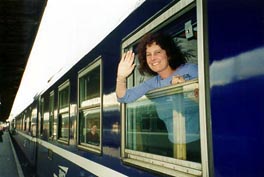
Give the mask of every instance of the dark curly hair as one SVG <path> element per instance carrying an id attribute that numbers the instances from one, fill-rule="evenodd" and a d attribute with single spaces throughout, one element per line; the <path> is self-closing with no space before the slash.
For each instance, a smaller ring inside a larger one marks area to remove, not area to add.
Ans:
<path id="1" fill-rule="evenodd" d="M 138 69 L 143 76 L 146 72 L 147 73 L 151 75 L 157 75 L 157 73 L 151 70 L 148 65 L 146 59 L 146 48 L 155 42 L 158 45 L 164 50 L 165 50 L 168 57 L 169 66 L 173 69 L 175 69 L 179 66 L 186 63 L 187 62 L 186 57 L 176 42 L 174 42 L 171 36 L 161 33 L 150 33 L 143 36 L 143 37 L 140 41 L 137 48 L 138 56 L 139 61 L 140 65 Z"/>

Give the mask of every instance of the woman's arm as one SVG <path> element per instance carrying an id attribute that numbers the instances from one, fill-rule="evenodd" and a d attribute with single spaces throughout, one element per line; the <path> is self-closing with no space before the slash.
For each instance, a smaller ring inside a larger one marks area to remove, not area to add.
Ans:
<path id="1" fill-rule="evenodd" d="M 121 59 L 118 66 L 117 76 L 116 83 L 116 94 L 118 98 L 121 98 L 126 95 L 125 94 L 127 89 L 126 86 L 126 81 L 127 77 L 131 74 L 135 67 L 134 60 L 134 53 L 131 51 L 125 52 Z"/>

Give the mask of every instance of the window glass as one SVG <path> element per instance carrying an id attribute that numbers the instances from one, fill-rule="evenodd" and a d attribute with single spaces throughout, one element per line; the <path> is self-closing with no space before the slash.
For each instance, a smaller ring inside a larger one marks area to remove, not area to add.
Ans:
<path id="1" fill-rule="evenodd" d="M 31 109 L 28 114 L 29 114 L 29 126 L 28 131 L 31 132 L 31 124 L 32 120 L 31 113 Z"/>
<path id="2" fill-rule="evenodd" d="M 99 97 L 100 99 L 100 67 L 95 67 L 97 68 L 92 69 L 89 73 L 80 78 L 79 82 L 80 86 L 80 101 L 81 107 L 87 106 L 85 105 L 88 104 L 90 105 L 93 104 L 93 101 L 96 105 L 98 102 Z M 89 104 L 87 100 L 89 100 L 90 103 Z"/>
<path id="3" fill-rule="evenodd" d="M 100 142 L 100 136 L 99 138 L 100 130 L 100 109 L 97 108 L 92 110 L 85 109 L 80 112 L 80 124 L 81 138 L 81 142 L 98 146 Z"/>
<path id="4" fill-rule="evenodd" d="M 199 108 L 198 99 L 195 95 L 195 91 L 198 87 L 197 80 L 194 80 L 176 87 L 172 86 L 148 93 L 148 94 L 137 101 L 127 105 L 126 123 L 127 127 L 126 147 L 133 150 L 156 154 L 174 158 L 196 162 L 201 162 L 200 145 L 199 116 Z"/>
<path id="5" fill-rule="evenodd" d="M 59 138 L 61 138 L 67 140 L 69 136 L 69 113 L 67 112 L 65 113 L 59 114 L 59 129 L 60 127 Z"/>
<path id="6" fill-rule="evenodd" d="M 53 135 L 54 129 L 53 131 L 54 117 L 54 92 L 52 92 L 50 93 L 49 106 L 49 136 L 52 137 Z"/>
<path id="7" fill-rule="evenodd" d="M 33 108 L 31 112 L 31 117 L 32 121 L 31 126 L 32 126 L 31 131 L 33 137 L 35 137 L 37 134 L 37 108 Z"/>
<path id="8" fill-rule="evenodd" d="M 59 106 L 60 110 L 61 108 L 65 108 L 66 106 L 66 109 L 69 105 L 69 90 L 67 86 L 66 88 L 65 88 L 59 92 Z"/>
<path id="9" fill-rule="evenodd" d="M 79 73 L 79 141 L 80 147 L 97 152 L 100 152 L 101 142 L 101 60 L 97 60 L 97 61 L 90 65 Z"/>
<path id="10" fill-rule="evenodd" d="M 39 130 L 38 128 L 39 135 L 42 135 L 43 131 L 43 127 L 44 115 L 44 98 L 41 98 L 39 105 L 40 104 L 39 106 L 40 110 L 40 115 L 38 119 L 39 119 L 38 124 Z"/>
<path id="11" fill-rule="evenodd" d="M 26 120 L 26 125 L 27 123 L 26 127 L 26 131 L 28 131 L 29 133 L 30 129 L 30 117 L 27 117 Z"/>
<path id="12" fill-rule="evenodd" d="M 43 125 L 42 138 L 45 140 L 47 140 L 49 135 L 48 136 L 49 130 L 49 114 L 50 113 L 46 112 L 45 111 L 43 121 Z"/>
<path id="13" fill-rule="evenodd" d="M 58 123 L 58 139 L 65 143 L 68 143 L 69 137 L 69 108 L 70 90 L 69 81 L 67 81 L 61 86 L 60 86 L 58 95 L 59 101 L 59 106 Z"/>
<path id="14" fill-rule="evenodd" d="M 26 131 L 27 126 L 27 121 L 26 116 L 25 114 L 23 119 L 24 121 L 23 127 L 24 125 L 23 130 Z"/>

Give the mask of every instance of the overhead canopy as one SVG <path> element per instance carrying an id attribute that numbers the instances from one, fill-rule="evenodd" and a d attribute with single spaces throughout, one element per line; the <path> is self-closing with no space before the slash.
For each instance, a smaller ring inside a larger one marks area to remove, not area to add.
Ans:
<path id="1" fill-rule="evenodd" d="M 71 66 L 77 62 L 94 47 L 121 22 L 125 18 L 144 1 L 142 0 L 113 0 L 109 1 L 101 0 L 94 1 L 80 0 L 49 0 L 42 18 L 37 36 L 28 61 L 17 95 L 15 99 L 9 119 L 11 119 L 18 114 L 28 105 L 33 101 L 34 95 L 46 87 L 48 80 L 56 74 L 62 74 L 68 70 Z"/>
<path id="2" fill-rule="evenodd" d="M 26 65 L 30 51 L 32 47 L 40 21 L 42 15 L 46 4 L 46 0 L 1 0 L 0 3 L 0 121 L 5 121 L 8 117 L 11 110 L 12 106 L 14 100 Z"/>

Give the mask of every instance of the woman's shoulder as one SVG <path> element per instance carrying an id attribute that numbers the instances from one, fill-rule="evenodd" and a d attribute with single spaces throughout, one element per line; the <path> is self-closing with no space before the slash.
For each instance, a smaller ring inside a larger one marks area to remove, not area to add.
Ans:
<path id="1" fill-rule="evenodd" d="M 183 66 L 183 68 L 190 68 L 188 69 L 193 68 L 195 69 L 198 68 L 198 65 L 195 63 L 185 63 Z"/>
<path id="2" fill-rule="evenodd" d="M 141 84 L 144 89 L 144 90 L 148 91 L 156 88 L 160 85 L 158 84 L 160 81 L 160 77 L 158 75 L 154 75 L 156 76 L 153 76 L 141 83 L 140 86 Z"/>
<path id="3" fill-rule="evenodd" d="M 194 73 L 198 72 L 198 65 L 194 63 L 187 63 L 183 65 L 181 69 L 185 72 L 187 72 L 191 73 L 196 72 Z"/>
<path id="4" fill-rule="evenodd" d="M 177 76 L 177 74 L 181 75 L 181 73 L 190 72 L 197 72 L 198 70 L 198 65 L 194 63 L 184 63 L 186 64 L 182 64 L 178 69 L 177 68 L 174 74 L 174 75 L 176 74 Z"/>
<path id="5" fill-rule="evenodd" d="M 180 75 L 184 77 L 185 78 L 190 78 L 186 80 L 189 80 L 193 78 L 196 78 L 198 75 L 198 65 L 194 63 L 187 63 L 183 65 L 181 65 L 181 66 L 178 71 L 177 69 L 176 72 L 174 75 Z"/>

